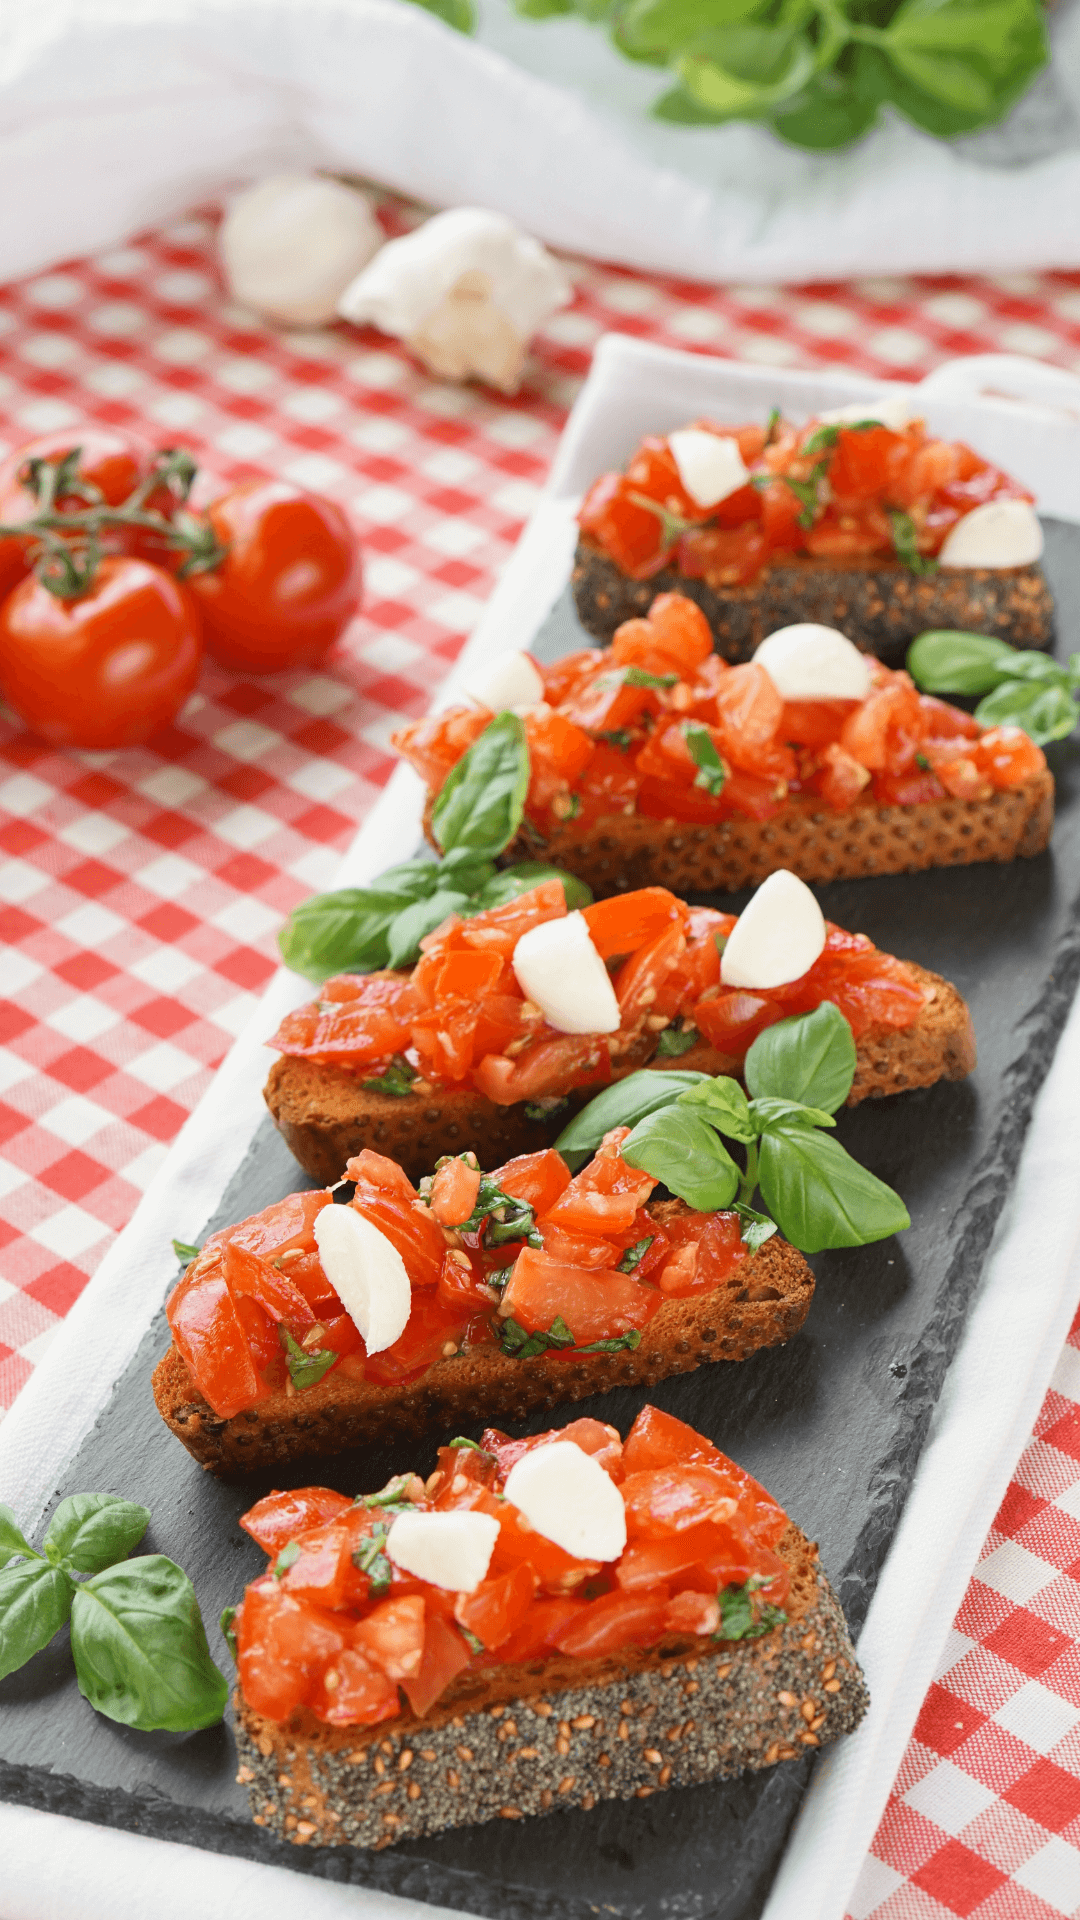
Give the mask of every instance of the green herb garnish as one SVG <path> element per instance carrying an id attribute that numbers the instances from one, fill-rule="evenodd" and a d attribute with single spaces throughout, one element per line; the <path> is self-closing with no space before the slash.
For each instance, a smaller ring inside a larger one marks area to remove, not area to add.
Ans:
<path id="1" fill-rule="evenodd" d="M 761 1589 L 772 1584 L 771 1578 L 752 1576 L 744 1584 L 727 1586 L 718 1593 L 720 1612 L 720 1625 L 713 1637 L 718 1640 L 735 1641 L 760 1637 L 787 1622 L 787 1612 L 757 1598 Z"/>
<path id="2" fill-rule="evenodd" d="M 894 552 L 899 560 L 912 572 L 918 575 L 934 574 L 938 569 L 938 561 L 921 554 L 918 547 L 918 533 L 914 522 L 909 514 L 892 508 L 887 514 L 892 530 Z"/>
<path id="3" fill-rule="evenodd" d="M 722 793 L 729 770 L 717 750 L 707 727 L 699 722 L 683 721 L 681 730 L 689 752 L 698 770 L 695 775 L 693 785 L 716 796 Z"/>
<path id="4" fill-rule="evenodd" d="M 300 1556 L 301 1548 L 298 1540 L 292 1539 L 282 1548 L 274 1562 L 271 1571 L 275 1580 L 280 1580 L 289 1569 L 296 1563 Z"/>
<path id="5" fill-rule="evenodd" d="M 410 1093 L 414 1082 L 418 1076 L 417 1071 L 402 1057 L 396 1056 L 381 1076 L 360 1082 L 365 1091 L 378 1092 L 400 1098 Z"/>
<path id="6" fill-rule="evenodd" d="M 994 637 L 942 630 L 926 632 L 914 641 L 907 654 L 907 668 L 921 690 L 932 694 L 983 695 L 973 715 L 983 727 L 1013 725 L 1021 728 L 1041 747 L 1072 734 L 1077 722 L 1077 701 L 1080 696 L 1080 654 L 1075 654 L 1063 665 L 1040 651 L 1015 649 Z"/>
<path id="7" fill-rule="evenodd" d="M 201 1250 L 197 1245 L 186 1243 L 174 1238 L 171 1243 L 177 1259 L 185 1266 L 198 1257 Z"/>
<path id="8" fill-rule="evenodd" d="M 617 1265 L 617 1271 L 627 1274 L 633 1273 L 655 1239 L 655 1235 L 650 1235 L 640 1240 L 624 1252 Z"/>
<path id="9" fill-rule="evenodd" d="M 283 1324 L 279 1322 L 278 1329 L 279 1338 L 285 1351 L 287 1368 L 292 1382 L 298 1392 L 317 1384 L 339 1357 L 335 1351 L 328 1349 L 317 1349 L 310 1352 L 298 1343 Z"/>
<path id="10" fill-rule="evenodd" d="M 385 1550 L 389 1529 L 385 1524 L 378 1524 L 353 1552 L 352 1559 L 355 1566 L 368 1577 L 370 1596 L 379 1597 L 389 1591 L 392 1575 L 392 1567 Z"/>
<path id="11" fill-rule="evenodd" d="M 656 1052 L 659 1057 L 678 1057 L 691 1049 L 697 1042 L 700 1037 L 698 1030 L 692 1025 L 673 1025 L 661 1030 L 658 1040 Z"/>
<path id="12" fill-rule="evenodd" d="M 548 1332 L 538 1331 L 530 1334 L 512 1317 L 499 1319 L 498 1328 L 503 1352 L 511 1357 L 522 1359 L 533 1357 L 551 1348 L 562 1349 L 575 1346 L 574 1337 L 561 1316 L 556 1316 Z"/>

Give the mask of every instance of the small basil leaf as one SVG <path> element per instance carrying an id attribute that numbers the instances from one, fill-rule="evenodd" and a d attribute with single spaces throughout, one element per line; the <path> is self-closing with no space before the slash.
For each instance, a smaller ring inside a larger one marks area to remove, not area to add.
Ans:
<path id="1" fill-rule="evenodd" d="M 693 1108 L 728 1137 L 744 1142 L 753 1141 L 757 1132 L 744 1091 L 737 1081 L 726 1076 L 720 1076 L 694 1086 L 681 1095 L 678 1104 L 680 1108 Z"/>
<path id="2" fill-rule="evenodd" d="M 472 0 L 414 0 L 414 2 L 440 19 L 450 27 L 466 35 L 471 35 L 476 29 L 476 12 Z"/>
<path id="3" fill-rule="evenodd" d="M 692 1025 L 680 1026 L 672 1025 L 662 1030 L 659 1035 L 655 1056 L 673 1058 L 680 1057 L 696 1045 L 700 1038 L 699 1030 Z"/>
<path id="4" fill-rule="evenodd" d="M 752 1102 L 750 1112 L 760 1134 L 772 1129 L 779 1124 L 785 1124 L 834 1129 L 837 1122 L 830 1114 L 801 1102 L 788 1100 L 774 1096 L 761 1096 Z"/>
<path id="5" fill-rule="evenodd" d="M 69 1618 L 75 1587 L 66 1572 L 35 1557 L 0 1571 L 0 1679 L 22 1667 L 35 1653 L 47 1645 Z"/>
<path id="6" fill-rule="evenodd" d="M 465 846 L 493 859 L 513 838 L 521 823 L 530 774 L 530 762 L 524 727 L 520 717 L 508 711 L 497 714 L 449 774 L 432 807 L 432 829 L 438 845 L 446 851 Z"/>
<path id="7" fill-rule="evenodd" d="M 648 1172 L 695 1209 L 708 1213 L 729 1206 L 739 1185 L 739 1170 L 712 1127 L 702 1118 L 680 1105 L 651 1113 L 638 1123 L 622 1146 L 621 1154 L 626 1163 Z"/>
<path id="8" fill-rule="evenodd" d="M 453 913 L 460 914 L 471 905 L 470 896 L 461 892 L 439 890 L 426 899 L 404 907 L 391 922 L 387 934 L 387 965 L 393 968 L 412 966 L 419 957 L 419 942 Z"/>
<path id="9" fill-rule="evenodd" d="M 741 1238 L 751 1252 L 755 1252 L 779 1230 L 776 1223 L 767 1215 L 757 1211 L 743 1202 L 736 1201 L 735 1209 L 743 1223 Z"/>
<path id="10" fill-rule="evenodd" d="M 492 861 L 478 858 L 471 848 L 461 847 L 452 850 L 443 856 L 436 869 L 438 880 L 438 888 L 459 891 L 470 896 L 478 894 L 495 876 L 497 871 Z"/>
<path id="11" fill-rule="evenodd" d="M 761 1136 L 758 1180 L 766 1206 L 787 1239 L 804 1253 L 877 1241 L 910 1226 L 910 1217 L 898 1195 L 847 1154 L 836 1139 L 808 1127 L 781 1125 Z"/>
<path id="12" fill-rule="evenodd" d="M 843 1104 L 851 1089 L 857 1062 L 855 1041 L 849 1023 L 832 1003 L 824 1002 L 810 1013 L 792 1016 L 765 1029 L 748 1049 L 744 1065 L 744 1079 L 752 1097 L 775 1096 L 801 1102 L 831 1114 Z"/>
<path id="13" fill-rule="evenodd" d="M 340 972 L 364 972 L 387 965 L 387 933 L 394 919 L 412 899 L 424 897 L 418 893 L 379 888 L 344 890 L 314 897 L 294 910 L 277 938 L 285 965 L 317 983 Z M 438 869 L 433 862 L 427 863 L 432 877 L 427 893 L 434 891 Z"/>
<path id="14" fill-rule="evenodd" d="M 682 728 L 683 736 L 688 750 L 698 770 L 694 777 L 694 786 L 716 796 L 722 793 L 727 777 L 728 770 L 717 750 L 708 729 L 702 723 L 684 722 Z"/>
<path id="15" fill-rule="evenodd" d="M 55 1562 L 64 1559 L 78 1572 L 93 1573 L 127 1557 L 143 1538 L 151 1518 L 149 1509 L 106 1494 L 80 1494 L 65 1499 L 56 1510 L 45 1537 L 44 1546 L 49 1559 Z"/>
<path id="16" fill-rule="evenodd" d="M 293 1384 L 299 1393 L 318 1383 L 339 1357 L 335 1350 L 318 1348 L 310 1352 L 297 1342 L 284 1325 L 279 1323 L 278 1334 L 286 1355 L 286 1364 Z"/>
<path id="17" fill-rule="evenodd" d="M 1037 745 L 1042 746 L 1071 734 L 1076 726 L 1078 715 L 1073 697 L 1061 683 L 1050 684 L 1036 679 L 1010 681 L 1000 685 L 980 702 L 975 711 L 975 718 L 986 727 L 1011 725 L 1021 727 Z"/>
<path id="18" fill-rule="evenodd" d="M 911 676 L 923 691 L 932 694 L 980 695 L 988 692 L 1000 682 L 1003 669 L 1009 670 L 1017 651 L 995 638 L 961 631 L 932 630 L 919 635 L 908 649 L 906 664 Z"/>
<path id="19" fill-rule="evenodd" d="M 1035 649 L 1015 651 L 1012 658 L 998 670 L 998 681 L 1029 681 L 1052 682 L 1066 689 L 1070 683 L 1068 669 L 1049 656 Z"/>
<path id="20" fill-rule="evenodd" d="M 576 1115 L 562 1131 L 555 1142 L 555 1149 L 571 1163 L 571 1156 L 585 1158 L 601 1143 L 605 1134 L 616 1126 L 633 1126 L 645 1116 L 676 1101 L 688 1088 L 709 1080 L 709 1076 L 689 1070 L 667 1069 L 663 1070 L 640 1070 L 606 1088 Z"/>
<path id="21" fill-rule="evenodd" d="M 897 558 L 912 572 L 920 576 L 937 572 L 939 562 L 922 554 L 918 546 L 918 529 L 910 515 L 898 509 L 889 509 L 888 516 L 892 530 L 893 546 Z"/>
<path id="22" fill-rule="evenodd" d="M 476 894 L 471 903 L 470 912 L 484 911 L 507 903 L 547 881 L 555 879 L 562 883 L 568 912 L 593 904 L 593 893 L 584 881 L 560 868 L 539 862 L 520 862 L 499 872 Z"/>
<path id="23" fill-rule="evenodd" d="M 217 1723 L 222 1717 L 229 1692 L 224 1677 L 211 1660 L 202 1619 L 192 1583 L 180 1567 L 162 1555 L 151 1555 L 110 1567 L 76 1589 L 71 1610 L 71 1642 L 79 1690 L 98 1711 L 121 1723 L 144 1730 L 191 1731 Z"/>
<path id="24" fill-rule="evenodd" d="M 33 1550 L 18 1526 L 12 1508 L 0 1503 L 0 1567 L 4 1566 L 13 1556 L 21 1555 L 33 1558 Z"/>
<path id="25" fill-rule="evenodd" d="M 201 1250 L 197 1245 L 183 1242 L 173 1237 L 172 1247 L 178 1261 L 186 1266 L 197 1257 Z"/>
<path id="26" fill-rule="evenodd" d="M 238 1655 L 238 1647 L 233 1624 L 237 1610 L 236 1605 L 228 1605 L 222 1611 L 219 1622 L 220 1628 L 230 1653 L 235 1661 Z"/>

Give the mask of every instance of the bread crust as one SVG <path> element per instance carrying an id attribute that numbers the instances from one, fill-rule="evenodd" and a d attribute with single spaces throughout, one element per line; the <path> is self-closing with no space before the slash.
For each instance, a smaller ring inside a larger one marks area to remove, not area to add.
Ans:
<path id="1" fill-rule="evenodd" d="M 517 1819 L 572 1807 L 591 1809 L 599 1800 L 636 1797 L 795 1759 L 857 1727 L 869 1698 L 838 1603 L 817 1560 L 817 1550 L 791 1522 L 777 1548 L 793 1572 L 787 1624 L 755 1640 L 715 1643 L 681 1637 L 589 1662 L 556 1655 L 529 1665 L 466 1671 L 422 1720 L 410 1712 L 372 1727 L 329 1728 L 304 1709 L 283 1725 L 265 1720 L 236 1696 L 239 1781 L 248 1787 L 254 1821 L 297 1845 L 346 1844 L 379 1849 L 404 1839 L 495 1818 Z"/>
<path id="2" fill-rule="evenodd" d="M 784 867 L 811 883 L 984 863 L 1004 863 L 1041 854 L 1049 844 L 1054 818 L 1054 780 L 1047 767 L 1019 786 L 978 801 L 947 797 L 910 806 L 884 805 L 869 798 L 840 813 L 824 807 L 817 796 L 795 795 L 767 822 L 737 816 L 709 825 L 655 819 L 636 814 L 606 816 L 579 830 L 570 822 L 542 842 L 517 840 L 505 851 L 504 860 L 543 858 L 585 879 L 598 899 L 649 885 L 663 885 L 682 896 L 693 892 L 740 891 Z"/>
<path id="3" fill-rule="evenodd" d="M 998 637 L 1018 648 L 1045 648 L 1053 641 L 1054 600 L 1042 567 L 941 569 L 930 575 L 915 575 L 896 560 L 875 556 L 871 565 L 792 555 L 772 561 L 749 585 L 718 587 L 668 566 L 645 581 L 630 580 L 604 552 L 585 537 L 579 540 L 571 580 L 578 617 L 588 632 L 605 645 L 624 620 L 645 615 L 657 594 L 675 591 L 696 601 L 710 622 L 716 651 L 731 662 L 747 661 L 767 634 L 791 623 L 812 622 L 842 628 L 858 646 L 894 668 L 903 667 L 908 646 L 920 633 L 933 629 L 966 630 Z"/>
<path id="4" fill-rule="evenodd" d="M 523 1106 L 499 1107 L 471 1088 L 396 1097 L 366 1091 L 355 1075 L 285 1055 L 272 1068 L 263 1093 L 275 1123 L 301 1166 L 320 1185 L 336 1182 L 348 1159 L 368 1146 L 397 1161 L 415 1182 L 429 1172 L 440 1155 L 473 1148 L 481 1166 L 493 1167 L 518 1154 L 549 1146 L 574 1112 L 586 1104 L 595 1089 L 578 1089 L 550 1120 L 529 1120 Z M 847 1105 L 866 1099 L 967 1076 L 976 1064 L 975 1041 L 968 1008 L 956 988 L 942 977 L 909 962 L 908 967 L 930 997 L 920 1019 L 909 1029 L 873 1027 L 858 1041 L 856 1074 Z M 740 1062 L 700 1043 L 680 1057 L 655 1057 L 641 1064 L 653 1070 L 672 1068 L 738 1075 Z"/>
<path id="5" fill-rule="evenodd" d="M 291 1395 L 280 1389 L 253 1408 L 227 1419 L 215 1414 L 200 1393 L 174 1344 L 155 1368 L 152 1388 L 161 1417 L 196 1460 L 219 1474 L 247 1472 L 376 1442 L 451 1433 L 483 1421 L 521 1420 L 531 1412 L 624 1385 L 653 1382 L 718 1359 L 740 1361 L 761 1348 L 785 1343 L 802 1327 L 814 1292 L 814 1276 L 803 1256 L 777 1235 L 739 1265 L 729 1279 L 708 1293 L 663 1301 L 634 1350 L 556 1358 L 547 1353 L 524 1360 L 510 1358 L 497 1346 L 484 1346 L 437 1361 L 418 1379 L 398 1386 L 353 1379 L 335 1369 L 314 1385 Z"/>

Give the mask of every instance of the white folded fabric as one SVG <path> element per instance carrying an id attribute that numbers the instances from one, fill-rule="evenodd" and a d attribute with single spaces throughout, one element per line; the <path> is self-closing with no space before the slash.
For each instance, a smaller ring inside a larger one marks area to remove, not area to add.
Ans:
<path id="1" fill-rule="evenodd" d="M 36 0 L 8 0 L 0 40 L 0 162 L 5 180 L 19 185 L 0 203 L 0 281 L 106 246 L 236 184 L 288 165 L 348 170 L 441 207 L 464 204 L 494 207 L 558 248 L 697 279 L 787 281 L 914 271 L 983 272 L 1080 264 L 1080 8 L 1063 0 L 1055 16 L 1057 63 L 1002 131 L 946 145 L 896 117 L 855 148 L 837 155 L 796 152 L 753 124 L 688 129 L 649 120 L 646 109 L 665 77 L 619 58 L 598 30 L 580 21 L 523 22 L 504 0 L 481 0 L 482 33 L 471 41 L 404 0 Z"/>

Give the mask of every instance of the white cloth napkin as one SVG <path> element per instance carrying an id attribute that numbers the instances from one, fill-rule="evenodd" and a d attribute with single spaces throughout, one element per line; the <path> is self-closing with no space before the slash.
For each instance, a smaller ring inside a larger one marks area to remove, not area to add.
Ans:
<path id="1" fill-rule="evenodd" d="M 1080 266 L 1080 6 L 1065 0 L 1055 15 L 1056 65 L 1002 131 L 945 145 L 898 118 L 840 155 L 799 153 L 752 124 L 686 129 L 648 120 L 646 108 L 664 77 L 619 58 L 596 28 L 575 20 L 521 22 L 505 0 L 480 0 L 482 32 L 470 41 L 406 0 L 33 0 L 7 0 L 0 43 L 0 170 L 13 189 L 0 202 L 0 281 L 113 243 L 230 187 L 286 165 L 346 169 L 439 206 L 475 204 L 496 208 L 558 248 L 697 279 L 787 281 L 914 271 L 981 271 Z"/>

